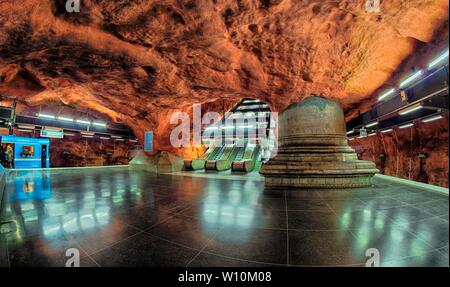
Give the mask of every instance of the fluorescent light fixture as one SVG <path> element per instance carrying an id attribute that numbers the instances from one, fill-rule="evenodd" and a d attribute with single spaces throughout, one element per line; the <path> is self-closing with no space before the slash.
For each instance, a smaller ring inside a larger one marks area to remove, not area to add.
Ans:
<path id="1" fill-rule="evenodd" d="M 244 126 L 239 126 L 240 129 L 253 128 L 255 127 L 248 125 L 242 125 Z"/>
<path id="2" fill-rule="evenodd" d="M 84 120 L 77 120 L 76 122 L 81 124 L 85 124 L 90 125 L 90 121 Z"/>
<path id="3" fill-rule="evenodd" d="M 112 135 L 111 138 L 121 139 L 123 137 L 119 136 Z"/>
<path id="4" fill-rule="evenodd" d="M 377 135 L 377 133 L 372 133 L 368 134 L 368 137 L 371 137 Z"/>
<path id="5" fill-rule="evenodd" d="M 353 130 L 348 132 L 345 134 L 350 135 L 354 133 L 354 131 Z"/>
<path id="6" fill-rule="evenodd" d="M 378 98 L 379 102 L 380 101 L 389 96 L 395 93 L 395 89 L 393 88 L 387 91 Z"/>
<path id="7" fill-rule="evenodd" d="M 438 65 L 438 64 L 444 60 L 449 57 L 449 50 L 446 50 L 442 55 L 435 59 L 428 65 L 428 69 L 431 69 Z"/>
<path id="8" fill-rule="evenodd" d="M 75 134 L 74 133 L 70 133 L 64 132 L 64 136 L 75 136 Z"/>
<path id="9" fill-rule="evenodd" d="M 66 117 L 62 117 L 58 116 L 57 119 L 63 121 L 69 122 L 73 122 L 74 120 L 71 118 Z"/>
<path id="10" fill-rule="evenodd" d="M 44 114 L 40 114 L 42 113 L 38 114 L 38 117 L 42 118 L 51 119 L 55 119 L 55 116 L 54 115 Z"/>
<path id="11" fill-rule="evenodd" d="M 425 123 L 427 123 L 438 120 L 443 118 L 443 116 L 441 115 L 437 115 L 435 116 L 429 117 L 422 120 Z"/>
<path id="12" fill-rule="evenodd" d="M 34 130 L 24 129 L 19 129 L 17 130 L 23 132 L 28 133 L 32 133 L 33 131 Z"/>
<path id="13" fill-rule="evenodd" d="M 106 140 L 110 140 L 110 138 L 108 137 L 100 137 L 100 139 Z"/>
<path id="14" fill-rule="evenodd" d="M 376 121 L 377 122 L 373 122 L 366 125 L 367 128 L 372 127 L 378 125 L 378 122 Z"/>
<path id="15" fill-rule="evenodd" d="M 114 140 L 118 141 L 124 141 L 124 139 L 122 139 L 117 138 L 117 139 Z"/>
<path id="16" fill-rule="evenodd" d="M 136 140 L 129 140 L 129 142 L 135 143 L 139 142 Z"/>
<path id="17" fill-rule="evenodd" d="M 204 130 L 216 130 L 219 128 L 217 127 L 208 127 Z"/>
<path id="18" fill-rule="evenodd" d="M 93 136 L 96 134 L 93 132 L 83 131 L 79 133 L 83 134 L 81 135 L 86 135 Z"/>
<path id="19" fill-rule="evenodd" d="M 424 71 L 420 70 L 419 71 L 415 73 L 400 83 L 400 88 L 403 88 L 410 84 L 417 79 L 422 76 L 423 72 Z"/>
<path id="20" fill-rule="evenodd" d="M 411 113 L 420 109 L 422 109 L 422 105 L 420 104 L 419 104 L 403 110 L 399 112 L 399 115 L 405 115 Z"/>
<path id="21" fill-rule="evenodd" d="M 18 125 L 19 130 L 20 129 L 24 129 L 33 130 L 37 127 L 30 125 Z"/>
<path id="22" fill-rule="evenodd" d="M 222 129 L 233 129 L 236 127 L 232 126 L 226 126 L 222 127 Z"/>
<path id="23" fill-rule="evenodd" d="M 412 123 L 408 123 L 410 124 L 407 124 L 399 126 L 400 129 L 404 129 L 414 126 L 414 124 Z"/>
<path id="24" fill-rule="evenodd" d="M 89 135 L 81 135 L 81 137 L 86 138 L 92 138 L 95 136 Z"/>
<path id="25" fill-rule="evenodd" d="M 107 126 L 106 123 L 96 122 L 94 122 L 93 125 L 101 127 L 106 127 Z"/>
<path id="26" fill-rule="evenodd" d="M 381 131 L 381 133 L 388 133 L 393 131 L 393 129 L 388 129 Z"/>

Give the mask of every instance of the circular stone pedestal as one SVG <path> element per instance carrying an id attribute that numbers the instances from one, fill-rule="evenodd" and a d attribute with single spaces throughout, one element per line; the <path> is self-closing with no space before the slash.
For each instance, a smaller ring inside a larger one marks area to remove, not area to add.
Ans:
<path id="1" fill-rule="evenodd" d="M 300 103 L 292 105 L 279 116 L 279 148 L 277 156 L 264 165 L 260 172 L 265 178 L 266 185 L 271 186 L 315 188 L 343 188 L 366 187 L 371 185 L 371 179 L 378 171 L 374 163 L 367 161 L 359 161 L 355 152 L 348 144 L 346 134 L 346 129 L 343 111 L 339 104 L 319 97 L 311 97 Z"/>

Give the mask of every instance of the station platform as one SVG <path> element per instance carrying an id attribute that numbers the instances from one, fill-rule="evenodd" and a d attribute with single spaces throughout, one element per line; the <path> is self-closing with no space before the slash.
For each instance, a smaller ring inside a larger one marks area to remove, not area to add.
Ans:
<path id="1" fill-rule="evenodd" d="M 0 229 L 0 266 L 64 266 L 67 259 L 65 253 L 68 248 L 78 248 L 81 254 L 81 266 L 315 266 L 366 266 L 366 251 L 371 248 L 379 249 L 381 266 L 449 266 L 449 202 L 448 195 L 423 188 L 375 177 L 373 186 L 369 188 L 341 190 L 306 190 L 265 188 L 262 177 L 257 173 L 242 175 L 223 173 L 186 172 L 159 174 L 130 170 L 125 166 L 110 168 L 98 168 L 10 171 L 6 178 L 5 198 Z"/>

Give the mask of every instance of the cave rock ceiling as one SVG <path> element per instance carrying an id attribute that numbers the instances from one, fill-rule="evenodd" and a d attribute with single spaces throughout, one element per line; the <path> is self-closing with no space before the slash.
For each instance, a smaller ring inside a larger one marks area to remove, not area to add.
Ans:
<path id="1" fill-rule="evenodd" d="M 193 103 L 208 103 L 208 109 L 221 109 L 244 97 L 258 98 L 270 104 L 273 109 L 279 111 L 311 94 L 321 95 L 338 100 L 346 109 L 366 99 L 391 78 L 400 65 L 413 53 L 417 43 L 430 43 L 436 36 L 437 31 L 448 24 L 448 0 L 403 0 L 381 1 L 381 13 L 367 12 L 364 0 L 323 1 L 303 0 L 176 0 L 170 1 L 142 0 L 83 0 L 80 13 L 67 13 L 64 0 L 1 0 L 0 5 L 0 95 L 3 102 L 16 98 L 20 105 L 31 108 L 43 105 L 67 105 L 77 109 L 95 112 L 116 121 L 120 120 L 129 125 L 142 140 L 143 130 L 154 130 L 158 140 L 155 146 L 162 148 L 167 144 L 162 135 L 166 130 L 171 112 L 178 109 L 189 110 Z"/>

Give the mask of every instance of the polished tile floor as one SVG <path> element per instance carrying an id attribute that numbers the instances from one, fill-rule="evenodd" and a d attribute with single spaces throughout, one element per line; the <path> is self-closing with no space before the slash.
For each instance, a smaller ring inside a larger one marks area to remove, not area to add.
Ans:
<path id="1" fill-rule="evenodd" d="M 81 266 L 321 266 L 364 266 L 367 260 L 366 251 L 371 248 L 378 249 L 382 266 L 449 266 L 449 205 L 448 196 L 391 183 L 376 179 L 372 188 L 349 190 L 287 190 L 265 189 L 263 182 L 250 178 L 238 180 L 192 177 L 181 175 L 156 175 L 142 172 L 131 172 L 124 168 L 110 169 L 35 171 L 12 172 L 8 177 L 6 199 L 2 212 L 4 220 L 11 223 L 1 225 L 0 244 L 0 266 L 65 266 L 67 249 L 76 248 L 81 252 Z"/>

